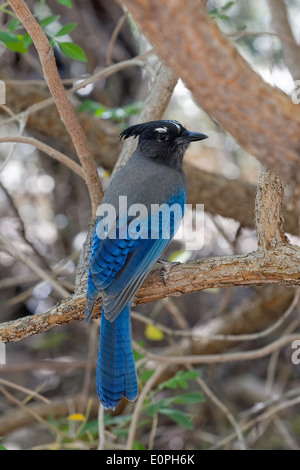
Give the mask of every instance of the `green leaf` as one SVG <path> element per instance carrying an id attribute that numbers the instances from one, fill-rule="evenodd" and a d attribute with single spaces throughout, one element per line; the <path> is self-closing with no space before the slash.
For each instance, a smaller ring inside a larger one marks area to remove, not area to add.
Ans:
<path id="1" fill-rule="evenodd" d="M 72 0 L 57 0 L 60 4 L 65 6 L 69 8 L 72 8 Z"/>
<path id="2" fill-rule="evenodd" d="M 62 27 L 55 35 L 55 37 L 60 37 L 70 33 L 71 32 L 76 28 L 77 24 L 78 23 L 69 23 Z"/>
<path id="3" fill-rule="evenodd" d="M 143 358 L 145 356 L 139 352 L 135 349 L 133 347 L 133 352 L 135 361 L 137 361 Z M 141 340 L 137 343 L 142 347 L 146 346 L 145 345 L 145 342 Z"/>
<path id="4" fill-rule="evenodd" d="M 174 400 L 174 398 L 172 397 L 170 398 L 165 398 L 156 402 L 152 403 L 148 405 L 144 408 L 146 413 L 151 417 L 153 418 L 154 416 L 155 415 L 161 411 L 161 410 L 170 406 Z"/>
<path id="5" fill-rule="evenodd" d="M 31 45 L 33 41 L 32 40 L 32 39 L 28 33 L 25 33 L 23 36 L 22 42 L 23 40 L 23 45 L 27 48 Z"/>
<path id="6" fill-rule="evenodd" d="M 166 381 L 161 383 L 158 387 L 159 391 L 165 388 L 177 389 L 178 388 L 187 388 L 187 380 L 191 380 L 194 379 L 200 375 L 198 372 L 194 371 L 186 371 L 186 372 L 179 370 L 175 375 L 175 376 Z"/>
<path id="7" fill-rule="evenodd" d="M 98 420 L 96 419 L 94 420 L 92 420 L 85 424 L 78 434 L 78 437 L 82 437 L 85 433 L 89 433 L 95 436 L 98 434 Z"/>
<path id="8" fill-rule="evenodd" d="M 104 420 L 105 426 L 115 425 L 122 426 L 126 425 L 127 426 L 130 422 L 132 418 L 132 415 L 126 415 L 114 416 L 106 414 Z"/>
<path id="9" fill-rule="evenodd" d="M 103 112 L 107 110 L 109 108 L 105 107 L 98 102 L 93 100 L 87 99 L 83 101 L 79 109 L 79 111 L 84 112 L 90 112 L 94 114 L 97 112 L 104 110 L 103 111 Z"/>
<path id="10" fill-rule="evenodd" d="M 182 411 L 170 408 L 162 408 L 159 412 L 162 414 L 166 415 L 175 422 L 189 429 L 193 429 L 193 425 L 191 422 L 191 417 L 186 413 L 182 412 Z"/>
<path id="11" fill-rule="evenodd" d="M 78 45 L 74 43 L 68 42 L 59 42 L 57 43 L 60 49 L 64 54 L 70 58 L 80 61 L 85 62 L 87 61 L 85 54 L 82 48 Z"/>
<path id="12" fill-rule="evenodd" d="M 223 12 L 227 10 L 232 6 L 233 6 L 235 2 L 234 1 L 230 1 L 228 2 L 222 7 L 221 8 L 221 9 Z"/>
<path id="13" fill-rule="evenodd" d="M 60 18 L 60 15 L 50 15 L 40 21 L 40 26 L 43 28 L 51 24 L 56 21 Z"/>
<path id="14" fill-rule="evenodd" d="M 201 403 L 205 402 L 205 399 L 203 395 L 199 392 L 190 392 L 181 395 L 174 398 L 174 403 L 179 404 L 186 404 L 197 403 Z"/>
<path id="15" fill-rule="evenodd" d="M 132 450 L 146 450 L 146 448 L 140 441 L 134 440 Z"/>
<path id="16" fill-rule="evenodd" d="M 143 372 L 139 374 L 139 378 L 142 383 L 146 383 L 151 377 L 155 371 L 153 370 L 147 370 L 143 371 Z"/>
<path id="17" fill-rule="evenodd" d="M 125 105 L 127 106 L 123 107 L 124 110 L 128 116 L 137 114 L 141 109 L 143 106 L 143 102 L 138 102 L 140 101 L 132 103 L 129 105 Z"/>
<path id="18" fill-rule="evenodd" d="M 16 19 L 12 19 L 8 24 L 7 27 L 10 32 L 12 32 L 16 30 L 19 25 L 20 27 L 20 21 L 17 17 Z"/>
<path id="19" fill-rule="evenodd" d="M 35 351 L 43 350 L 47 350 L 47 351 L 58 347 L 62 344 L 67 340 L 68 336 L 66 332 L 49 332 L 46 334 L 41 336 L 41 338 L 36 340 L 35 342 L 31 344 L 30 348 Z"/>
<path id="20" fill-rule="evenodd" d="M 229 20 L 231 18 L 227 15 L 222 14 L 218 14 L 217 17 L 219 19 L 225 20 Z"/>
<path id="21" fill-rule="evenodd" d="M 22 40 L 24 36 L 18 36 L 12 33 L 8 32 L 0 32 L 0 41 L 4 43 L 8 48 L 16 52 L 20 52 L 22 53 L 27 52 L 27 48 L 24 45 Z"/>

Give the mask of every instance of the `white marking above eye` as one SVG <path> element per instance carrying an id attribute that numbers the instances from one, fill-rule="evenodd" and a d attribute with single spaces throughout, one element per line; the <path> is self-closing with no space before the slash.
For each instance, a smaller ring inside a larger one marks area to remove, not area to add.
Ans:
<path id="1" fill-rule="evenodd" d="M 156 128 L 155 131 L 158 132 L 167 133 L 168 131 L 169 130 L 165 127 L 159 127 L 161 128 Z"/>

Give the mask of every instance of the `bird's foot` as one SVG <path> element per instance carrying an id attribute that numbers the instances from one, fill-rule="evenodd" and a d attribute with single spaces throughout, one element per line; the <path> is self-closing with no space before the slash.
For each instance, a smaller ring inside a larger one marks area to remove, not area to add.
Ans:
<path id="1" fill-rule="evenodd" d="M 175 266 L 181 264 L 180 262 L 171 262 L 162 258 L 160 258 L 156 261 L 159 263 L 163 265 L 161 272 L 161 278 L 164 285 L 165 287 L 166 285 L 166 283 L 167 277 L 170 271 L 172 266 Z"/>

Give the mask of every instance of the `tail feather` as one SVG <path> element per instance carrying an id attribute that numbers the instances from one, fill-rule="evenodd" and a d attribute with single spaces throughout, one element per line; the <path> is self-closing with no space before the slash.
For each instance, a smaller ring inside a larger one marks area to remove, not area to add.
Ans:
<path id="1" fill-rule="evenodd" d="M 102 308 L 101 319 L 100 343 L 97 370 L 97 389 L 99 398 L 105 409 L 115 408 L 124 395 L 129 401 L 133 401 L 137 398 L 138 392 L 137 376 L 135 366 L 132 348 L 130 313 L 130 303 L 120 313 L 114 322 L 107 321 Z"/>

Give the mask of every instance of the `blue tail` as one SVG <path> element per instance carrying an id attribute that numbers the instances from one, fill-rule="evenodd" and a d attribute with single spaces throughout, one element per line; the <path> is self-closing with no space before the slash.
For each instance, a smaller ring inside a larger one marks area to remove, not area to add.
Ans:
<path id="1" fill-rule="evenodd" d="M 99 398 L 105 409 L 114 409 L 124 395 L 129 401 L 133 401 L 137 398 L 138 392 L 137 376 L 135 366 L 132 348 L 130 312 L 130 304 L 127 305 L 112 323 L 106 319 L 102 308 L 101 317 L 100 343 L 97 370 L 97 390 Z"/>

